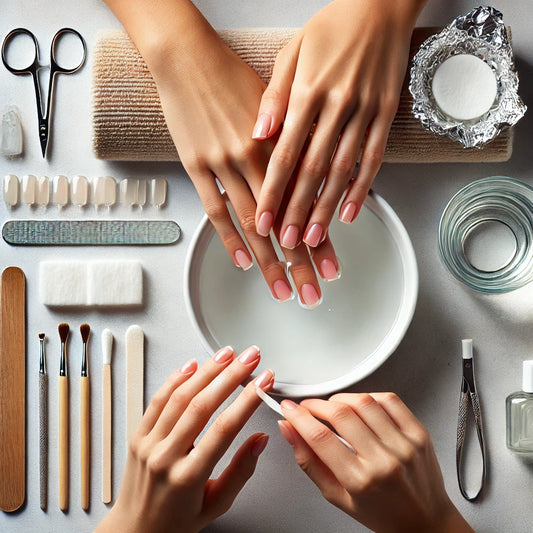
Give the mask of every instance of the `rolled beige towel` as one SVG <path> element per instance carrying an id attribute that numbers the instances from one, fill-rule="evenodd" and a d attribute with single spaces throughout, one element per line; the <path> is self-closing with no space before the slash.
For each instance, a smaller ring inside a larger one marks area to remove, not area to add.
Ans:
<path id="1" fill-rule="evenodd" d="M 99 34 L 93 52 L 93 82 L 92 99 L 93 147 L 97 158 L 108 160 L 153 161 L 178 161 L 179 157 L 166 125 L 155 84 L 143 59 L 125 32 L 121 30 L 105 30 Z M 458 143 L 427 131 L 411 114 L 412 100 L 406 81 L 403 86 L 398 110 L 390 132 L 384 160 L 388 162 L 493 162 L 508 161 L 512 152 L 512 130 L 506 130 L 490 143 L 481 148 L 465 149 Z M 269 81 L 277 52 L 294 36 L 298 30 L 289 28 L 277 29 L 224 30 L 219 32 L 223 40 L 254 69 L 265 82 Z M 439 30 L 433 28 L 415 28 L 411 44 L 411 58 L 425 38 Z"/>

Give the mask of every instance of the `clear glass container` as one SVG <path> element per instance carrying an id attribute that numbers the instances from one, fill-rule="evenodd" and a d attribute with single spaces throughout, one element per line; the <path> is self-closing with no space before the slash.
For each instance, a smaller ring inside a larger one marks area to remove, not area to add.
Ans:
<path id="1" fill-rule="evenodd" d="M 507 446 L 512 452 L 523 454 L 533 454 L 533 360 L 523 361 L 523 390 L 509 395 L 506 400 L 506 442 Z"/>
<path id="2" fill-rule="evenodd" d="M 533 280 L 533 187 L 513 178 L 496 176 L 474 181 L 459 191 L 446 206 L 439 225 L 439 250 L 442 261 L 457 279 L 474 289 L 485 292 L 496 293 L 507 292 L 521 287 Z M 470 255 L 471 244 L 479 231 L 488 229 L 495 234 L 506 234 L 507 240 L 504 246 L 496 245 L 496 240 L 490 242 L 490 235 L 483 245 L 487 251 L 499 259 L 495 262 L 486 263 L 473 261 Z"/>

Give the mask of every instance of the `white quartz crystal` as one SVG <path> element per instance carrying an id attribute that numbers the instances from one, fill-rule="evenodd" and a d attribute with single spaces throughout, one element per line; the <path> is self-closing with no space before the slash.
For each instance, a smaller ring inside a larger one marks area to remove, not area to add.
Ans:
<path id="1" fill-rule="evenodd" d="M 8 158 L 15 157 L 21 154 L 23 150 L 23 140 L 22 129 L 19 112 L 15 106 L 6 106 L 2 113 L 0 128 L 0 154 Z"/>

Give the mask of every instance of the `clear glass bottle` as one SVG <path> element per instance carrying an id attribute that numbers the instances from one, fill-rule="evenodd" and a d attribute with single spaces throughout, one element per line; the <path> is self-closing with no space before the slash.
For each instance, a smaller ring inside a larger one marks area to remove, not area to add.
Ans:
<path id="1" fill-rule="evenodd" d="M 533 360 L 527 360 L 523 362 L 523 370 L 522 391 L 516 392 L 509 395 L 506 400 L 506 418 L 507 436 L 506 440 L 507 446 L 510 450 L 516 453 L 527 454 L 533 454 Z"/>

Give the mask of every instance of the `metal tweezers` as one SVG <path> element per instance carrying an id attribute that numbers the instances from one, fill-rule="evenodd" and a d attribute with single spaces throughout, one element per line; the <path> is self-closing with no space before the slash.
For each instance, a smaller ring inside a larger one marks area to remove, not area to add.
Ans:
<path id="1" fill-rule="evenodd" d="M 485 484 L 487 464 L 480 405 L 474 378 L 473 360 L 472 339 L 467 339 L 462 341 L 462 355 L 463 369 L 459 408 L 458 424 L 457 429 L 456 462 L 458 483 L 460 491 L 463 497 L 469 501 L 473 501 L 477 499 L 481 493 Z M 467 424 L 467 418 L 469 405 L 471 405 L 476 426 L 477 435 L 482 457 L 482 476 L 479 489 L 474 495 L 469 495 L 464 486 L 462 478 L 462 459 L 463 445 L 465 440 Z"/>

